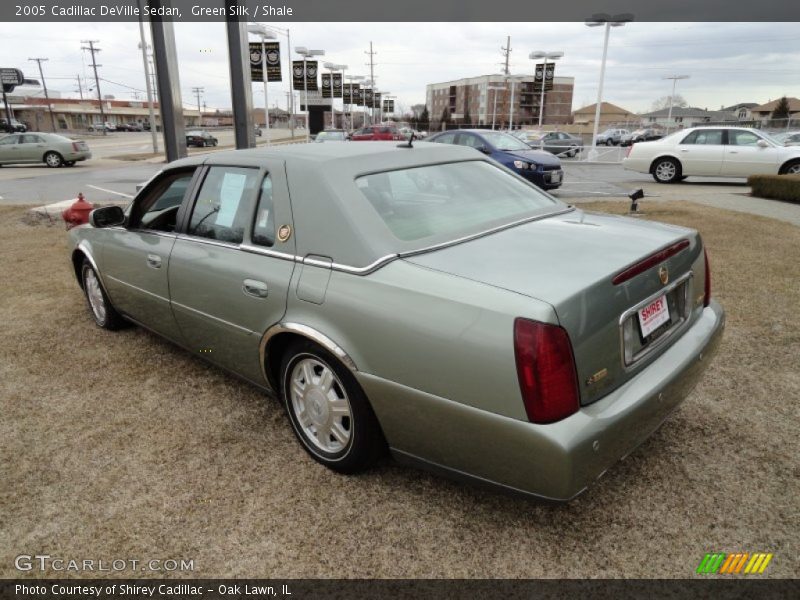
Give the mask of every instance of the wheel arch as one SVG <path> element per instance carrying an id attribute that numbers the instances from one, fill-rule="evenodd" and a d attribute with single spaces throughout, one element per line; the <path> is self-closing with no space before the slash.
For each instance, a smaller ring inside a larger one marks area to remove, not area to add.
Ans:
<path id="1" fill-rule="evenodd" d="M 307 339 L 317 344 L 332 354 L 349 370 L 354 373 L 358 371 L 358 367 L 353 359 L 339 344 L 323 333 L 312 327 L 298 323 L 290 322 L 281 322 L 269 328 L 262 337 L 259 349 L 262 373 L 269 387 L 277 394 L 280 388 L 280 366 L 282 357 L 286 349 L 292 341 L 299 339 Z"/>
<path id="2" fill-rule="evenodd" d="M 65 163 L 64 155 L 60 152 L 57 150 L 52 149 L 48 149 L 43 153 L 41 158 L 41 162 L 46 162 L 46 156 L 51 153 L 56 154 L 61 158 L 63 164 L 64 161 Z"/>
<path id="3" fill-rule="evenodd" d="M 680 159 L 673 154 L 665 153 L 659 155 L 653 159 L 652 159 L 649 167 L 648 172 L 652 174 L 654 172 L 655 166 L 657 162 L 663 159 L 668 158 L 672 159 L 676 161 L 682 174 L 683 170 L 683 165 Z"/>
<path id="4" fill-rule="evenodd" d="M 794 164 L 800 164 L 800 157 L 794 157 L 786 160 L 781 164 L 778 170 L 778 174 L 785 174 L 787 168 Z"/>

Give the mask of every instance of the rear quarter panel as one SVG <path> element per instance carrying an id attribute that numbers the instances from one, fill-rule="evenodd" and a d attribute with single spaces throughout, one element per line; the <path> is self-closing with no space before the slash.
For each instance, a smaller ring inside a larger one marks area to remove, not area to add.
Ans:
<path id="1" fill-rule="evenodd" d="M 554 310 L 549 305 L 525 296 L 396 260 L 368 276 L 358 276 L 336 271 L 332 272 L 323 303 L 319 305 L 300 300 L 296 293 L 296 280 L 292 286 L 285 321 L 306 324 L 327 335 L 350 355 L 359 371 L 437 396 L 516 419 L 526 419 L 518 384 L 513 345 L 513 323 L 516 315 L 556 323 Z M 370 398 L 379 417 L 383 411 L 380 398 Z"/>

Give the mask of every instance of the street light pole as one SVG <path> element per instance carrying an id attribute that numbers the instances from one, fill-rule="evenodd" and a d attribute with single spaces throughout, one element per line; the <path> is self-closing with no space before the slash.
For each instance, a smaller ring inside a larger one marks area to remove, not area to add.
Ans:
<path id="1" fill-rule="evenodd" d="M 299 46 L 295 48 L 295 52 L 303 57 L 303 78 L 304 88 L 305 116 L 306 142 L 310 142 L 309 108 L 307 92 L 307 61 L 308 57 L 317 56 L 325 56 L 325 50 L 310 50 L 305 47 Z"/>
<path id="2" fill-rule="evenodd" d="M 196 96 L 198 111 L 198 127 L 202 127 L 202 122 L 201 101 L 201 96 L 204 92 L 204 87 L 192 87 L 192 93 Z"/>
<path id="3" fill-rule="evenodd" d="M 492 130 L 495 130 L 495 125 L 497 105 L 497 92 L 506 89 L 500 86 L 495 86 L 487 85 L 487 91 L 492 89 L 493 93 L 493 100 L 492 123 Z"/>
<path id="4" fill-rule="evenodd" d="M 357 81 L 361 81 L 365 79 L 365 76 L 348 75 L 347 78 L 350 82 L 351 90 L 351 101 L 352 99 L 352 88 L 353 82 Z M 352 113 L 352 103 L 348 104 L 350 110 L 349 111 L 351 116 L 350 121 L 351 131 L 354 130 L 354 117 Z"/>
<path id="5" fill-rule="evenodd" d="M 592 147 L 589 153 L 589 159 L 595 159 L 597 156 L 597 138 L 599 126 L 600 112 L 602 100 L 602 95 L 605 71 L 610 30 L 611 27 L 623 26 L 628 22 L 633 21 L 633 15 L 628 13 L 618 15 L 596 14 L 586 21 L 586 25 L 590 27 L 605 26 L 604 44 L 596 105 L 594 127 L 593 125 Z"/>
<path id="6" fill-rule="evenodd" d="M 672 121 L 672 114 L 677 80 L 682 79 L 687 79 L 691 76 L 687 75 L 674 75 L 670 76 L 667 76 L 662 79 L 664 79 L 673 81 L 672 95 L 670 97 L 669 103 L 668 120 L 667 118 L 669 128 L 669 123 Z"/>
<path id="7" fill-rule="evenodd" d="M 252 23 L 247 25 L 248 32 L 261 37 L 261 51 L 262 75 L 265 99 L 265 117 L 266 139 L 266 145 L 270 146 L 271 142 L 269 114 L 268 85 L 267 66 L 266 39 L 276 39 L 277 36 L 271 31 L 267 30 L 265 26 L 256 23 Z"/>
<path id="8" fill-rule="evenodd" d="M 549 58 L 554 61 L 560 58 L 565 54 L 561 51 L 555 52 L 536 51 L 529 54 L 529 59 L 537 59 L 544 58 L 542 78 L 542 86 L 540 100 L 539 120 L 538 124 L 541 129 L 543 123 L 543 117 L 545 97 L 545 92 L 547 73 L 547 59 Z"/>
<path id="9" fill-rule="evenodd" d="M 152 139 L 153 153 L 158 153 L 158 140 L 153 101 L 153 92 L 151 84 L 147 52 L 148 45 L 146 43 L 145 35 L 144 31 L 143 18 L 140 16 L 139 21 L 140 43 L 139 45 L 142 52 L 143 65 L 148 103 L 149 111 L 149 119 Z M 142 14 L 142 0 L 138 0 L 140 11 L 140 15 Z"/>

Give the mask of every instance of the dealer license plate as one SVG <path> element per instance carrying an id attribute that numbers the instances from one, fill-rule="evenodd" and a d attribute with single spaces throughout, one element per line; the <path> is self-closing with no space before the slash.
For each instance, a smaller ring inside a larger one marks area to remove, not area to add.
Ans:
<path id="1" fill-rule="evenodd" d="M 669 311 L 666 298 L 666 295 L 662 295 L 644 307 L 638 310 L 638 315 L 642 338 L 645 338 L 662 325 L 670 320 Z"/>
<path id="2" fill-rule="evenodd" d="M 552 183 L 556 183 L 561 182 L 562 178 L 562 171 L 552 171 L 551 174 L 551 181 Z"/>

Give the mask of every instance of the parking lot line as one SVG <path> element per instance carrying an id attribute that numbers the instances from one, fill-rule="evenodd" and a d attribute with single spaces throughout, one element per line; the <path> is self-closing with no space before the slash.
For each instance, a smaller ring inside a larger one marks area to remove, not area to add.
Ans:
<path id="1" fill-rule="evenodd" d="M 130 199 L 131 199 L 135 196 L 124 193 L 104 188 L 96 186 L 89 184 L 86 186 L 97 190 L 109 193 L 114 194 Z"/>

